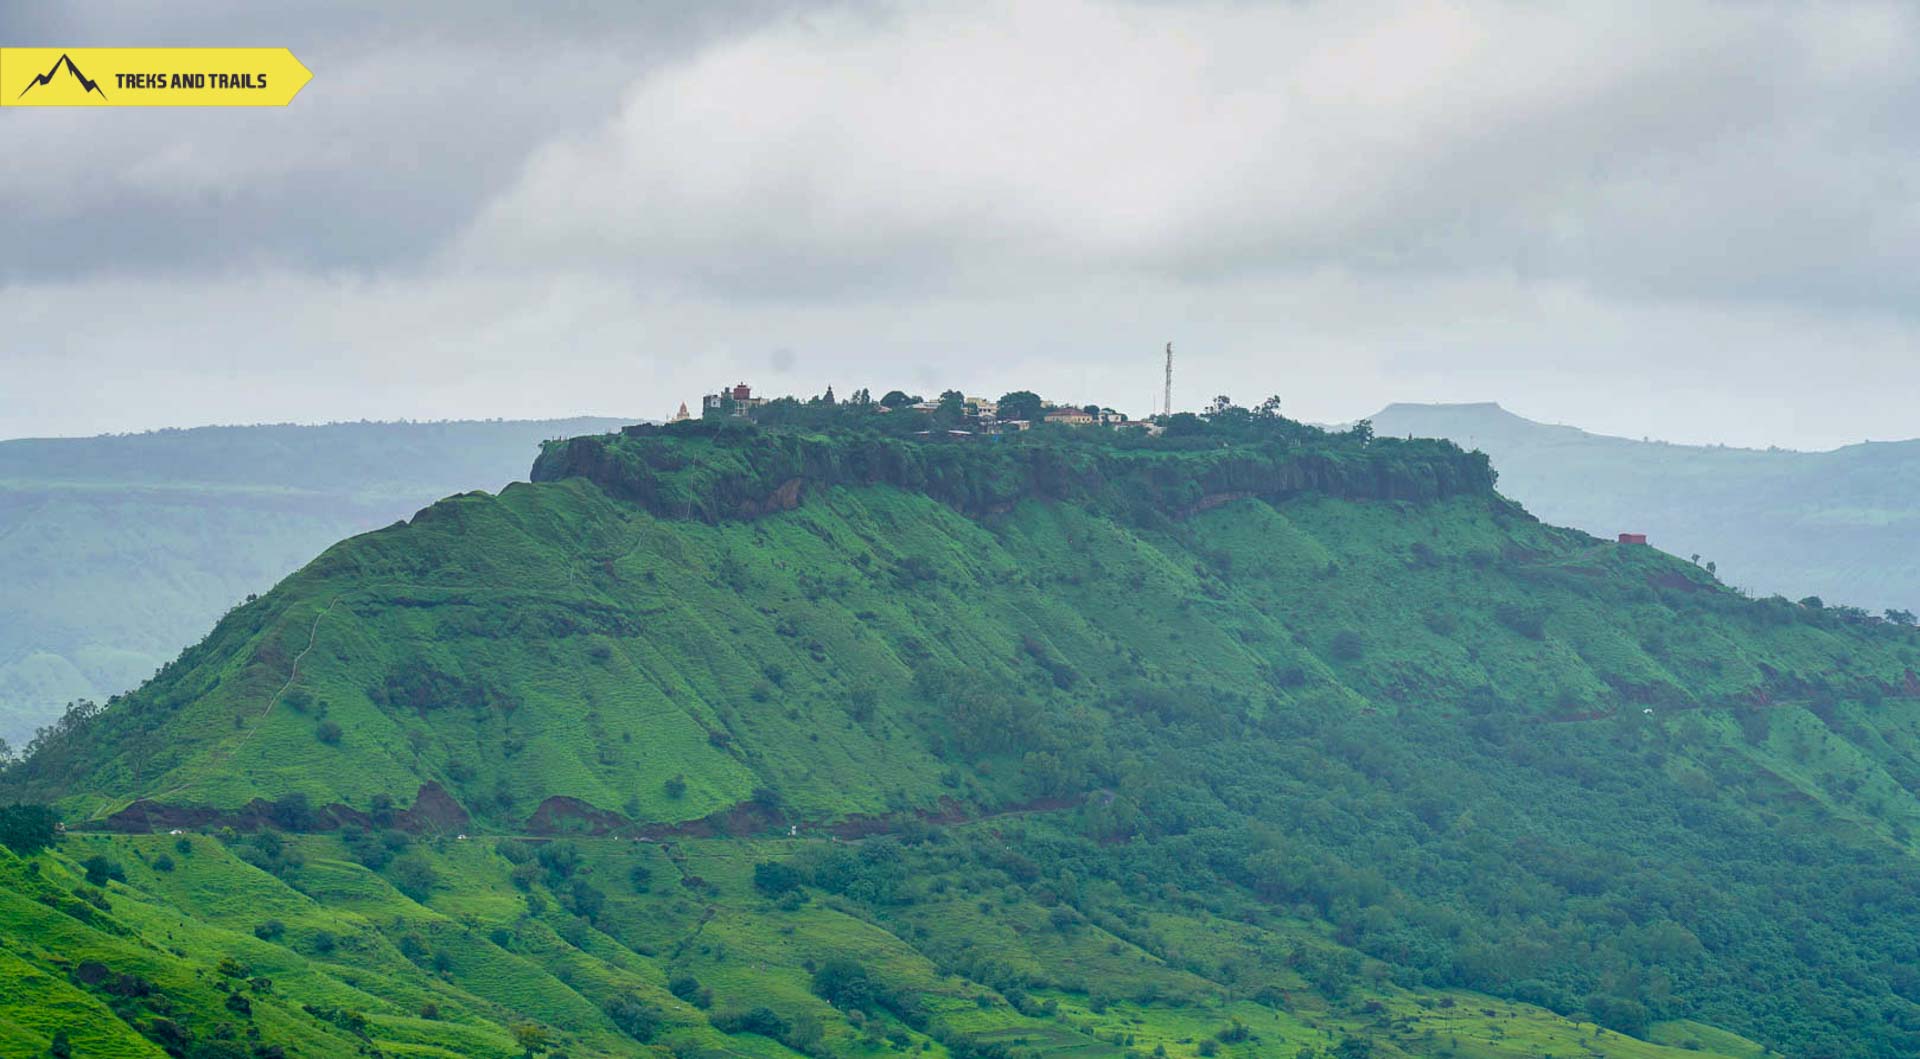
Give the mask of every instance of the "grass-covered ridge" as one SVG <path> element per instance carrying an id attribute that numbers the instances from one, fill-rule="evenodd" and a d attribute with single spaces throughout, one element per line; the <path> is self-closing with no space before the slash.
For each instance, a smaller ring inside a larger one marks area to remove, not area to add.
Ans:
<path id="1" fill-rule="evenodd" d="M 312 962 L 308 931 L 372 931 L 404 956 L 378 977 L 356 965 L 295 975 L 305 1003 L 326 1011 L 324 977 L 353 974 L 365 1039 L 391 1051 L 510 1049 L 516 1023 L 545 1028 L 573 1056 L 634 1048 L 609 1011 L 645 1010 L 651 1047 L 875 1056 L 899 1049 L 1181 1056 L 1667 1054 L 1658 1043 L 1753 1055 L 1743 1036 L 1803 1054 L 1901 1055 L 1916 1047 L 1914 824 L 1920 817 L 1920 648 L 1910 631 L 1728 592 L 1692 563 L 1541 524 L 1493 492 L 1457 449 L 1272 427 L 1272 437 L 1141 440 L 1053 431 L 1005 441 L 920 441 L 873 432 L 687 429 L 603 437 L 549 448 L 538 483 L 444 500 L 406 524 L 347 540 L 224 622 L 151 684 L 96 715 L 76 716 L 0 779 L 0 800 L 55 801 L 76 825 L 188 830 L 202 863 L 283 894 L 273 959 Z M 146 873 L 173 836 L 88 834 L 34 860 L 57 886 L 44 906 L 157 908 L 132 934 L 221 922 L 175 958 L 207 966 L 258 916 L 179 889 L 180 871 Z M 815 977 L 834 959 L 854 960 L 874 982 L 866 992 Z M 101 886 L 74 877 L 96 849 L 124 870 Z M 683 974 L 714 994 L 704 1009 L 671 989 Z M 1295 480 L 1279 469 L 1318 460 L 1342 470 Z M 73 985 L 43 944 L 27 962 Z"/>

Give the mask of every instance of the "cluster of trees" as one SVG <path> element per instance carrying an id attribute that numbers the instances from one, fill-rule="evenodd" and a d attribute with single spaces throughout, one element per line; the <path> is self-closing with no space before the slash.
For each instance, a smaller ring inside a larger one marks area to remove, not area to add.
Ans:
<path id="1" fill-rule="evenodd" d="M 1798 605 L 1805 610 L 1824 615 L 1836 621 L 1858 624 L 1873 624 L 1884 623 L 1905 628 L 1915 627 L 1918 620 L 1913 611 L 1899 608 L 1887 608 L 1879 615 L 1873 615 L 1863 608 L 1844 604 L 1828 604 L 1820 596 L 1811 595 L 1798 600 Z M 1786 597 L 1773 597 L 1782 600 Z"/>
<path id="2" fill-rule="evenodd" d="M 846 399 L 837 399 L 831 387 L 812 398 L 778 397 L 749 410 L 745 418 L 764 427 L 810 431 L 841 429 L 866 430 L 897 436 L 919 432 L 974 428 L 978 425 L 981 409 L 958 390 L 945 390 L 932 399 L 935 409 L 916 412 L 915 407 L 929 402 L 926 397 L 895 389 L 875 399 L 867 389 L 859 389 Z M 1044 413 L 1046 403 L 1035 393 L 1023 390 L 1006 393 L 996 403 L 995 419 L 1038 422 Z M 735 418 L 730 401 L 723 401 L 720 408 L 707 410 L 708 423 L 722 423 Z"/>
<path id="3" fill-rule="evenodd" d="M 929 1018 L 916 996 L 890 988 L 859 961 L 837 955 L 812 968 L 810 986 L 814 994 L 850 1016 L 857 1025 L 868 1027 L 871 1045 L 878 1045 L 879 1014 L 885 1012 L 924 1032 L 929 1028 Z M 727 1034 L 752 1033 L 778 1040 L 803 1054 L 824 1056 L 831 1053 L 821 1050 L 825 1031 L 818 1018 L 805 1011 L 784 1015 L 766 1006 L 721 1009 L 709 1016 L 711 1024 Z M 669 988 L 691 1003 L 701 999 L 700 987 L 688 976 L 679 976 Z M 895 1043 L 905 1044 L 904 1036 Z"/>
<path id="4" fill-rule="evenodd" d="M 82 741 L 97 719 L 105 713 L 106 707 L 87 699 L 80 699 L 69 703 L 61 715 L 52 724 L 40 727 L 26 747 L 17 750 L 0 738 L 0 777 L 12 768 L 36 760 L 44 762 L 67 759 Z"/>
<path id="5" fill-rule="evenodd" d="M 58 837 L 58 815 L 47 805 L 17 803 L 0 809 L 0 843 L 19 856 L 30 856 L 54 844 Z"/>

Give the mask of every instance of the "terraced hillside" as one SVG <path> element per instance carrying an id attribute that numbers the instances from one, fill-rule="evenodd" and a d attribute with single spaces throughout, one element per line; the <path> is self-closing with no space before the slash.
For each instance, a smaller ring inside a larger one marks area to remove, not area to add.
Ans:
<path id="1" fill-rule="evenodd" d="M 1920 646 L 1910 630 L 1732 594 L 1688 562 L 1541 524 L 1495 493 L 1485 460 L 1445 444 L 1325 434 L 1277 419 L 1220 420 L 1156 441 L 1048 429 L 1005 441 L 933 442 L 852 428 L 650 427 L 548 446 L 530 484 L 445 499 L 407 523 L 344 541 L 220 625 L 138 693 L 66 722 L 0 779 L 0 800 L 56 803 L 74 831 L 52 851 L 0 859 L 9 876 L 0 1025 L 35 1049 L 85 1010 L 104 1054 L 219 1054 L 222 1047 L 336 1055 L 341 1040 L 388 1054 L 780 1054 L 1567 1055 L 1762 1054 L 1900 1055 L 1920 1046 L 1913 827 L 1920 814 Z"/>

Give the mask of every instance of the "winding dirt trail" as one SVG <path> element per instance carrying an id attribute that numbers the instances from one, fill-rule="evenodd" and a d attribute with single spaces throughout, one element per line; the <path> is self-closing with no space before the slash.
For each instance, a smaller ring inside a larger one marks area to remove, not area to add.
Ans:
<path id="1" fill-rule="evenodd" d="M 341 597 L 337 593 L 316 616 L 311 624 L 308 643 L 293 660 L 288 678 L 274 694 L 267 700 L 266 704 L 242 738 L 232 746 L 215 748 L 206 759 L 209 764 L 215 763 L 246 747 L 271 713 L 272 709 L 298 679 L 300 664 L 316 645 L 318 628 L 322 620 L 328 616 Z M 152 796 L 154 801 L 176 794 L 190 786 L 190 782 Z"/>

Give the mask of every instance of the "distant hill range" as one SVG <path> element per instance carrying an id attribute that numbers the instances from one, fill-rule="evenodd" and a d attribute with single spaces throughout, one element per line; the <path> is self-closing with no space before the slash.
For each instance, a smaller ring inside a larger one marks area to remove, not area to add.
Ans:
<path id="1" fill-rule="evenodd" d="M 1624 531 L 1648 533 L 1650 543 L 1671 553 L 1716 562 L 1720 578 L 1760 595 L 1779 593 L 1795 599 L 1810 595 L 1874 610 L 1920 606 L 1920 440 L 1857 444 L 1825 452 L 1747 449 L 1631 440 L 1527 420 L 1493 403 L 1390 405 L 1372 418 L 1378 435 L 1440 437 L 1489 454 L 1500 476 L 1499 489 L 1545 520 L 1608 536 Z"/>
<path id="2" fill-rule="evenodd" d="M 0 737 L 18 744 L 70 699 L 104 697 L 131 688 L 203 634 L 224 611 L 250 594 L 264 592 L 335 540 L 392 523 L 452 493 L 497 488 L 525 477 L 542 440 L 611 430 L 629 420 L 584 417 L 555 420 L 210 427 L 88 438 L 0 440 Z"/>

